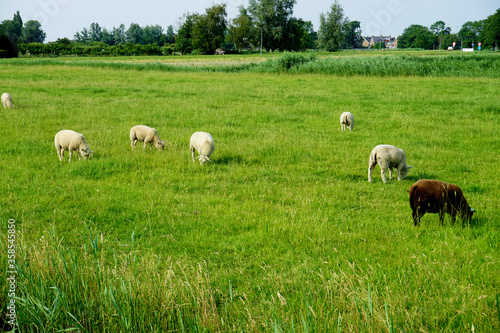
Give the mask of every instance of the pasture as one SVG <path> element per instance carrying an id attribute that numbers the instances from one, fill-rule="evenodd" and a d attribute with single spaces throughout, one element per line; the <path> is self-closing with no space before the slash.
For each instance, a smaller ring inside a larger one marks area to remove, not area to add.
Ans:
<path id="1" fill-rule="evenodd" d="M 500 198 L 499 74 L 468 77 L 327 75 L 319 73 L 205 72 L 171 71 L 88 65 L 98 59 L 37 62 L 34 58 L 0 62 L 1 90 L 11 93 L 15 109 L 0 110 L 1 251 L 6 253 L 8 220 L 14 218 L 17 232 L 17 320 L 23 332 L 53 332 L 71 327 L 83 332 L 194 332 L 261 331 L 284 332 L 497 332 L 500 328 Z M 413 226 L 407 191 L 415 181 L 427 178 L 458 184 L 476 212 L 471 223 L 451 225 L 448 215 L 442 227 L 436 214 L 425 214 L 419 228 Z M 367 180 L 368 157 L 373 147 L 387 143 L 404 149 L 410 169 L 406 180 L 382 183 L 379 165 L 375 168 L 371 185 Z M 54 145 L 54 135 L 63 128 L 83 133 L 95 156 L 89 160 L 59 161 Z M 131 149 L 128 130 L 138 123 L 154 127 L 166 144 L 164 151 Z M 216 145 L 211 164 L 192 163 L 188 140 L 195 131 L 211 132 Z M 339 117 L 343 111 L 353 112 L 355 123 L 353 132 L 341 132 Z M 0 279 L 0 304 L 6 312 L 7 279 Z M 7 257 L 0 256 L 1 268 L 7 267 Z"/>

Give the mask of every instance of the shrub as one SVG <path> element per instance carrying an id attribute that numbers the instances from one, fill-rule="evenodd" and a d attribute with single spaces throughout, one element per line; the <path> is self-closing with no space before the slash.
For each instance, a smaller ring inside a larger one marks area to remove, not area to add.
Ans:
<path id="1" fill-rule="evenodd" d="M 293 53 L 284 53 L 283 55 L 278 57 L 269 59 L 259 67 L 265 71 L 274 72 L 285 72 L 290 70 L 301 66 L 304 64 L 313 62 L 317 59 L 315 54 L 306 55 Z"/>

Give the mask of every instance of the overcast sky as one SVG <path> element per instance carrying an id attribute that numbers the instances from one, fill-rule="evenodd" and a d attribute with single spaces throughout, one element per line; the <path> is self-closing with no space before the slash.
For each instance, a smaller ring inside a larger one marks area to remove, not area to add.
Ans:
<path id="1" fill-rule="evenodd" d="M 237 16 L 239 6 L 248 7 L 248 0 L 84 0 L 0 0 L 1 4 L 0 21 L 7 19 L 11 20 L 15 12 L 19 11 L 24 22 L 38 19 L 47 35 L 46 42 L 65 37 L 72 39 L 75 33 L 95 22 L 109 30 L 123 23 L 128 28 L 131 23 L 138 23 L 141 27 L 158 24 L 165 29 L 171 24 L 177 31 L 179 19 L 184 13 L 205 13 L 205 9 L 215 4 L 225 3 L 227 5 L 228 21 Z M 429 26 L 437 21 L 442 20 L 456 33 L 466 21 L 482 20 L 495 13 L 500 6 L 499 0 L 484 0 L 466 1 L 443 0 L 340 0 L 345 15 L 352 21 L 356 20 L 361 22 L 362 36 L 381 35 L 399 36 L 411 23 Z M 297 0 L 294 10 L 294 16 L 313 23 L 314 30 L 319 30 L 319 14 L 329 12 L 333 0 Z"/>

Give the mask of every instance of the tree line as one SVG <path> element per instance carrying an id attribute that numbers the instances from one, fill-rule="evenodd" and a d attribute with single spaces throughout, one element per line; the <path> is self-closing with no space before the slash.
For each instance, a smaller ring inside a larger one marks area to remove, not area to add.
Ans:
<path id="1" fill-rule="evenodd" d="M 344 14 L 342 5 L 336 0 L 326 13 L 321 13 L 319 30 L 315 31 L 311 22 L 293 16 L 293 9 L 297 0 L 249 0 L 248 7 L 240 6 L 238 16 L 228 21 L 225 4 L 215 4 L 203 13 L 186 14 L 180 18 L 177 31 L 170 24 L 165 31 L 160 25 L 150 25 L 142 27 L 134 22 L 127 28 L 122 24 L 109 30 L 95 23 L 74 34 L 74 40 L 63 38 L 51 43 L 43 44 L 46 36 L 38 21 L 27 21 L 24 25 L 18 10 L 13 19 L 0 22 L 0 36 L 2 32 L 12 41 L 19 46 L 19 54 L 44 54 L 61 55 L 66 54 L 89 55 L 132 55 L 136 54 L 163 55 L 175 52 L 183 54 L 213 54 L 219 49 L 236 52 L 247 50 L 254 50 L 261 47 L 268 51 L 302 51 L 308 49 L 319 49 L 330 51 L 353 48 L 360 48 L 362 44 L 360 21 L 351 21 Z M 500 9 L 485 20 L 465 23 L 457 34 L 453 34 L 443 21 L 438 21 L 430 27 L 415 25 L 409 26 L 398 39 L 398 48 L 412 48 L 435 49 L 448 47 L 455 41 L 466 47 L 481 40 L 484 48 L 498 47 L 500 39 Z M 2 53 L 0 44 L 0 57 Z"/>
<path id="2" fill-rule="evenodd" d="M 438 21 L 429 27 L 414 24 L 405 29 L 402 35 L 398 37 L 398 47 L 403 48 L 443 49 L 452 46 L 455 42 L 457 47 L 466 47 L 468 48 L 476 46 L 477 47 L 480 42 L 483 49 L 499 48 L 500 44 L 500 8 L 486 19 L 478 21 L 469 21 L 462 25 L 461 29 L 456 33 L 451 33 L 451 28 L 446 26 L 445 21 Z"/>

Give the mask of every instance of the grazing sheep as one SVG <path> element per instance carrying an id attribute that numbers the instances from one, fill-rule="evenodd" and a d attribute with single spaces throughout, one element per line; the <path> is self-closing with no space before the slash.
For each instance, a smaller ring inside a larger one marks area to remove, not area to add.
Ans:
<path id="1" fill-rule="evenodd" d="M 213 152 L 215 148 L 215 144 L 213 138 L 209 133 L 205 132 L 196 132 L 191 136 L 190 143 L 190 149 L 192 153 L 193 163 L 195 159 L 194 155 L 195 149 L 199 154 L 198 158 L 201 165 L 208 161 L 212 161 L 209 158 Z"/>
<path id="2" fill-rule="evenodd" d="M 93 151 L 89 149 L 89 147 L 85 140 L 84 136 L 81 134 L 71 130 L 62 130 L 55 135 L 54 143 L 60 160 L 61 162 L 63 159 L 65 150 L 69 151 L 69 162 L 71 162 L 73 151 L 78 151 L 81 157 L 88 158 Z"/>
<path id="3" fill-rule="evenodd" d="M 426 213 L 438 213 L 442 225 L 445 212 L 452 216 L 452 223 L 455 223 L 457 212 L 463 219 L 470 220 L 473 215 L 475 210 L 469 206 L 465 198 L 461 189 L 457 185 L 451 184 L 436 180 L 432 180 L 422 179 L 413 184 L 409 191 L 410 204 L 412 211 L 412 215 L 415 226 L 419 226 L 421 217 Z"/>
<path id="4" fill-rule="evenodd" d="M 144 146 L 143 148 L 144 150 L 149 142 L 151 150 L 153 144 L 158 149 L 164 150 L 165 143 L 160 139 L 156 129 L 143 125 L 137 125 L 132 127 L 130 131 L 130 137 L 132 149 L 134 149 L 137 142 L 144 142 Z"/>
<path id="5" fill-rule="evenodd" d="M 2 104 L 4 108 L 11 108 L 13 107 L 12 98 L 10 94 L 8 93 L 3 93 L 1 97 Z"/>
<path id="6" fill-rule="evenodd" d="M 371 152 L 369 160 L 368 177 L 368 181 L 372 183 L 372 172 L 378 162 L 380 166 L 381 170 L 381 176 L 384 183 L 387 183 L 386 174 L 387 169 L 389 169 L 389 176 L 392 180 L 392 174 L 393 168 L 397 168 L 398 178 L 399 182 L 402 178 L 406 178 L 407 172 L 413 166 L 406 166 L 406 157 L 405 153 L 402 149 L 389 145 L 377 145 Z"/>
<path id="7" fill-rule="evenodd" d="M 352 131 L 354 123 L 354 119 L 352 113 L 350 112 L 343 112 L 340 118 L 340 122 L 342 130 L 343 131 L 347 130 L 346 129 L 346 125 L 349 129 L 349 131 Z"/>

